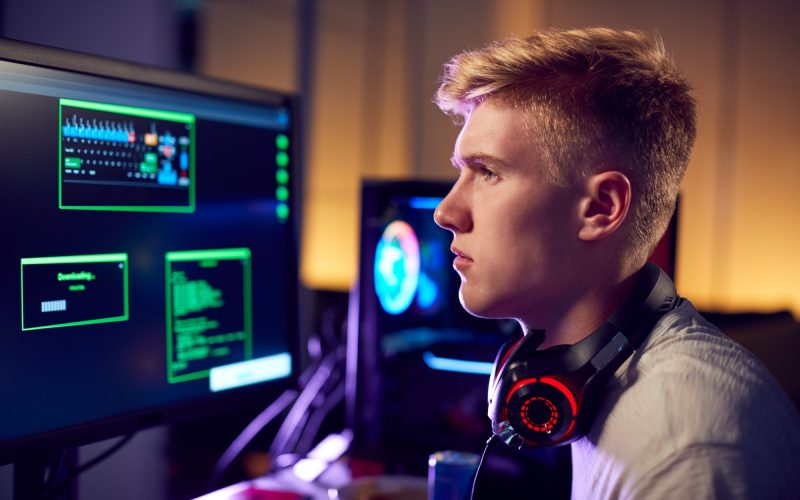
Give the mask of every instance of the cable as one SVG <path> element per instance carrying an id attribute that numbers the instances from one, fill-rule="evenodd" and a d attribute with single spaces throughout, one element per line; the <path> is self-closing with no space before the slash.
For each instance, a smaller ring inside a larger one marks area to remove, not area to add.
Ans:
<path id="1" fill-rule="evenodd" d="M 341 363 L 346 355 L 346 348 L 342 347 L 339 353 L 341 355 L 337 360 L 336 369 L 329 378 L 330 386 L 325 388 L 321 391 L 322 398 L 319 398 L 306 423 L 305 429 L 298 435 L 294 449 L 295 453 L 304 454 L 310 451 L 313 446 L 313 442 L 325 419 L 336 406 L 344 399 L 346 391 L 346 385 L 345 368 Z"/>
<path id="2" fill-rule="evenodd" d="M 343 400 L 345 395 L 345 386 L 344 382 L 340 382 L 326 398 L 322 404 L 312 413 L 308 419 L 304 433 L 297 444 L 296 449 L 298 453 L 306 454 L 312 447 L 314 439 L 324 420 L 335 406 Z"/>
<path id="3" fill-rule="evenodd" d="M 223 473 L 233 461 L 256 435 L 268 424 L 288 407 L 297 397 L 298 393 L 293 389 L 287 389 L 248 424 L 245 428 L 233 441 L 223 453 L 215 465 L 212 473 L 210 489 L 214 489 L 218 485 Z"/>
<path id="4" fill-rule="evenodd" d="M 470 498 L 472 500 L 480 500 L 481 497 L 479 496 L 480 486 L 479 487 L 481 469 L 484 467 L 490 448 L 492 444 L 497 438 L 496 434 L 492 434 L 492 435 L 487 441 L 486 445 L 480 459 L 475 475 L 473 482 Z"/>
<path id="5" fill-rule="evenodd" d="M 269 449 L 269 454 L 274 458 L 285 453 L 287 449 L 287 445 L 297 427 L 302 425 L 307 417 L 307 411 L 310 406 L 329 376 L 331 371 L 330 363 L 331 359 L 327 356 L 320 364 L 315 372 L 310 378 L 286 416 L 275 437 Z"/>
<path id="6" fill-rule="evenodd" d="M 322 362 L 322 358 L 321 356 L 311 360 L 309 365 L 299 374 L 297 381 L 297 385 L 301 388 L 305 386 L 316 371 L 319 367 Z"/>
<path id="7" fill-rule="evenodd" d="M 298 443 L 308 431 L 308 427 L 312 417 L 318 410 L 322 406 L 323 406 L 342 379 L 342 374 L 340 369 L 336 369 L 336 364 L 330 373 L 311 402 L 310 406 L 303 415 L 302 421 L 297 423 L 286 440 L 283 453 L 301 453 L 304 451 L 299 448 Z"/>
<path id="8" fill-rule="evenodd" d="M 274 458 L 284 453 L 288 442 L 291 438 L 291 435 L 300 422 L 305 418 L 305 414 L 322 387 L 327 380 L 337 360 L 336 358 L 337 352 L 335 351 L 326 355 L 321 361 L 316 371 L 311 377 L 306 385 L 302 390 L 278 431 L 274 440 L 269 450 L 269 454 Z"/>
<path id="9" fill-rule="evenodd" d="M 81 474 L 100 463 L 119 450 L 135 436 L 135 432 L 122 438 L 105 451 L 86 463 L 75 468 L 69 471 L 66 477 L 57 483 L 50 486 L 43 494 L 43 499 L 51 498 L 55 496 Z M 52 474 L 55 475 L 55 470 Z"/>
<path id="10" fill-rule="evenodd" d="M 310 424 L 320 409 L 326 407 L 328 401 L 339 386 L 343 385 L 344 369 L 341 363 L 347 354 L 345 346 L 340 346 L 331 354 L 335 354 L 332 367 L 327 377 L 313 398 L 303 414 L 302 419 L 297 422 L 286 439 L 281 450 L 282 453 L 302 453 L 307 452 L 298 444 L 305 435 L 311 434 L 310 439 L 314 438 L 321 424 L 321 420 L 309 429 Z M 322 420 L 330 411 L 331 407 L 322 413 Z"/>

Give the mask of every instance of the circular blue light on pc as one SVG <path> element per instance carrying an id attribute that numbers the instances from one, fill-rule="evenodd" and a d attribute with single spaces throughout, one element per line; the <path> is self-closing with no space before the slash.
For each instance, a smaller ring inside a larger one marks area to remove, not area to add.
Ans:
<path id="1" fill-rule="evenodd" d="M 421 309 L 426 310 L 432 309 L 437 302 L 439 295 L 439 286 L 424 271 L 420 275 L 417 298 L 417 303 Z"/>
<path id="2" fill-rule="evenodd" d="M 388 314 L 397 315 L 403 313 L 412 303 L 418 287 L 420 271 L 420 255 L 418 239 L 410 225 L 403 221 L 394 221 L 387 226 L 378 242 L 375 255 L 374 272 L 374 284 L 376 293 L 382 307 Z"/>

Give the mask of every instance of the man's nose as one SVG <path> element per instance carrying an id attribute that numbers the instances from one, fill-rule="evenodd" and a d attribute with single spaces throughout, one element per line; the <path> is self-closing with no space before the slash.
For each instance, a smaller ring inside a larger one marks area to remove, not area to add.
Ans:
<path id="1" fill-rule="evenodd" d="M 434 214 L 434 219 L 437 225 L 453 232 L 464 232 L 469 230 L 470 222 L 468 211 L 463 200 L 463 195 L 456 184 L 438 206 Z"/>

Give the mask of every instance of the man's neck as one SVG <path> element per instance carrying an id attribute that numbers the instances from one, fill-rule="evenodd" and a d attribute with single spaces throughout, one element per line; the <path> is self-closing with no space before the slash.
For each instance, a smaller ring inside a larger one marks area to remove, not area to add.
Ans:
<path id="1" fill-rule="evenodd" d="M 556 317 L 552 317 L 549 321 L 539 322 L 518 320 L 525 334 L 534 329 L 545 329 L 545 340 L 538 349 L 543 349 L 557 345 L 574 344 L 582 340 L 591 334 L 621 306 L 632 292 L 636 282 L 639 277 L 639 271 L 631 275 L 618 281 L 612 281 L 611 285 L 599 283 L 585 287 L 577 296 L 568 303 Z"/>

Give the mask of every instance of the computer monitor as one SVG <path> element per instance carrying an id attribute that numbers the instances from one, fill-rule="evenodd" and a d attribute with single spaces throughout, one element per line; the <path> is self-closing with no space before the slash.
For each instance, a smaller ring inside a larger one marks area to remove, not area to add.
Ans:
<path id="1" fill-rule="evenodd" d="M 163 423 L 212 408 L 226 409 L 244 401 L 265 403 L 292 382 L 297 370 L 297 329 L 296 168 L 299 164 L 298 99 L 290 95 L 13 41 L 0 39 L 0 203 L 4 235 L 0 253 L 0 465 Z"/>

